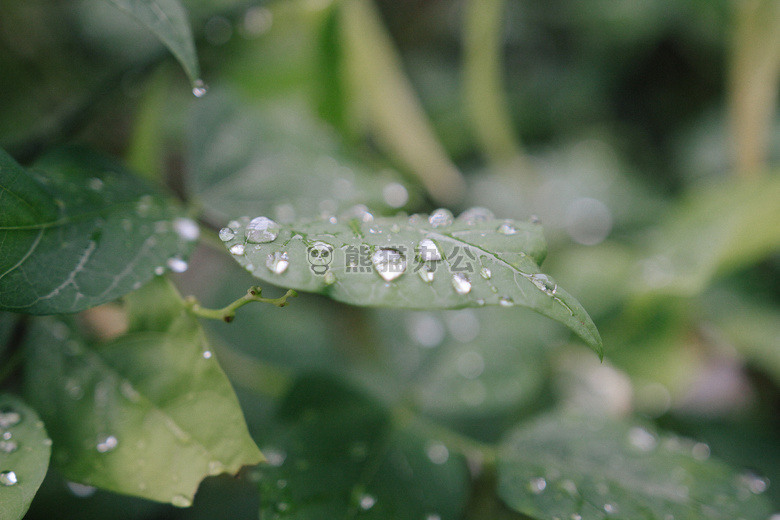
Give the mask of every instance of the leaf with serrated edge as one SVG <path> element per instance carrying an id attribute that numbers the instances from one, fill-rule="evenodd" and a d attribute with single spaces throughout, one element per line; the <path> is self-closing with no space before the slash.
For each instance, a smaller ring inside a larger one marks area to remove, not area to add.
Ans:
<path id="1" fill-rule="evenodd" d="M 200 70 L 191 29 L 186 12 L 178 0 L 104 0 L 116 7 L 134 18 L 150 31 L 165 45 L 181 64 L 191 81 L 195 83 L 199 78 Z"/>
<path id="2" fill-rule="evenodd" d="M 201 480 L 207 476 L 223 473 L 236 473 L 242 466 L 260 463 L 263 457 L 249 436 L 240 407 L 230 384 L 210 350 L 198 322 L 179 305 L 168 305 L 179 298 L 165 279 L 159 279 L 132 295 L 134 307 L 151 316 L 157 311 L 168 318 L 167 323 L 142 318 L 133 322 L 146 329 L 134 328 L 126 335 L 108 343 L 97 345 L 86 343 L 65 323 L 51 319 L 41 319 L 27 344 L 26 387 L 28 398 L 38 406 L 54 440 L 54 462 L 69 480 L 117 492 L 182 506 L 189 506 Z"/>
<path id="3" fill-rule="evenodd" d="M 538 265 L 546 255 L 546 245 L 541 228 L 537 223 L 489 218 L 448 218 L 446 210 L 437 210 L 430 219 L 425 216 L 375 218 L 362 208 L 355 208 L 340 218 L 332 217 L 314 221 L 302 221 L 282 226 L 272 222 L 271 233 L 260 231 L 258 240 L 273 240 L 258 243 L 246 234 L 254 224 L 247 216 L 232 222 L 221 235 L 234 258 L 256 277 L 280 286 L 325 294 L 336 300 L 358 305 L 422 309 L 451 309 L 492 305 L 528 307 L 569 327 L 601 356 L 602 344 L 596 327 L 577 300 L 540 271 Z M 433 279 L 424 280 L 420 273 L 426 270 Z"/>
<path id="4" fill-rule="evenodd" d="M 732 520 L 736 518 L 764 520 L 770 515 L 769 502 L 761 494 L 767 483 L 753 474 L 740 474 L 709 455 L 707 445 L 670 435 L 660 435 L 646 426 L 600 417 L 585 417 L 554 413 L 524 425 L 509 434 L 501 446 L 498 467 L 500 497 L 515 511 L 538 518 L 579 518 L 583 520 L 601 520 L 605 518 L 664 520 L 672 517 L 676 520 Z"/>
<path id="5" fill-rule="evenodd" d="M 187 218 L 182 208 L 173 200 L 159 195 L 112 159 L 81 149 L 59 149 L 41 158 L 35 165 L 46 173 L 24 169 L 0 149 L 0 293 L 0 309 L 32 314 L 52 314 L 76 312 L 117 298 L 139 287 L 171 265 L 178 269 L 190 253 L 199 230 L 195 222 Z"/>
<path id="6" fill-rule="evenodd" d="M 48 470 L 51 448 L 51 442 L 36 412 L 16 397 L 0 393 L 0 517 L 4 520 L 15 520 L 23 518 Z"/>

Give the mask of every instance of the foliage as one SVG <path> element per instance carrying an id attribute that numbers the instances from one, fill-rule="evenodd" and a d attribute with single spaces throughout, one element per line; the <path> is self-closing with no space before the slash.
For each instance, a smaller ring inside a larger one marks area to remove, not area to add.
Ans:
<path id="1" fill-rule="evenodd" d="M 400 3 L 383 0 L 284 0 L 267 3 L 155 0 L 53 3 L 37 0 L 6 6 L 0 29 L 0 234 L 0 518 L 178 518 L 659 519 L 737 518 L 777 520 L 780 458 L 776 404 L 780 394 L 778 176 L 772 172 L 774 98 L 778 80 L 777 11 L 770 0 L 743 2 L 647 2 L 624 5 L 487 1 Z M 733 144 L 734 160 L 721 152 Z"/>

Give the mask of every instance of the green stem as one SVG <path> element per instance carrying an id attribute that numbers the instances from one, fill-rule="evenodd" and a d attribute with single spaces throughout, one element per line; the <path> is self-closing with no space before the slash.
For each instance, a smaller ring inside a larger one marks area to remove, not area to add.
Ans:
<path id="1" fill-rule="evenodd" d="M 297 296 L 297 292 L 291 289 L 286 292 L 282 297 L 276 298 L 263 298 L 261 295 L 262 288 L 258 286 L 249 287 L 247 294 L 223 308 L 219 309 L 211 309 L 203 308 L 197 300 L 192 296 L 188 296 L 185 300 L 185 305 L 190 312 L 197 316 L 210 319 L 221 320 L 229 323 L 233 321 L 237 309 L 251 302 L 260 302 L 269 303 L 279 307 L 283 307 L 288 305 L 287 299 Z"/>

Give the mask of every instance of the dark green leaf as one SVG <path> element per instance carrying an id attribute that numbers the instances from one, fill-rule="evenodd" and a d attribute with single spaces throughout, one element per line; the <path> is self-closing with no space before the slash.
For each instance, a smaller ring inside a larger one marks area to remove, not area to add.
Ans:
<path id="1" fill-rule="evenodd" d="M 194 86 L 198 88 L 196 84 L 199 79 L 200 71 L 192 34 L 186 11 L 178 0 L 105 0 L 133 17 L 154 34 L 171 52 L 181 64 Z"/>
<path id="2" fill-rule="evenodd" d="M 179 270 L 187 267 L 185 261 L 198 235 L 198 227 L 175 202 L 158 195 L 113 160 L 84 150 L 64 149 L 49 154 L 38 161 L 36 169 L 26 171 L 0 150 L 0 268 L 0 309 L 33 314 L 48 314 L 76 312 L 114 299 L 139 287 L 167 269 Z"/>
<path id="3" fill-rule="evenodd" d="M 230 223 L 221 233 L 226 246 L 240 264 L 259 278 L 280 286 L 326 294 L 336 300 L 358 305 L 424 309 L 451 309 L 492 305 L 528 307 L 569 327 L 601 356 L 602 346 L 598 332 L 587 313 L 573 297 L 540 271 L 538 265 L 545 258 L 546 246 L 541 228 L 536 223 L 494 219 L 486 210 L 474 209 L 466 212 L 455 221 L 447 210 L 438 210 L 429 217 L 418 215 L 376 219 L 363 208 L 357 207 L 341 216 L 314 221 L 302 221 L 282 226 L 263 217 L 244 217 Z"/>
<path id="4" fill-rule="evenodd" d="M 128 334 L 106 344 L 88 344 L 75 331 L 58 321 L 43 319 L 28 341 L 27 392 L 31 401 L 38 404 L 55 442 L 54 461 L 69 480 L 180 506 L 189 506 L 200 481 L 205 477 L 225 472 L 236 473 L 242 465 L 260 463 L 262 456 L 248 435 L 241 411 L 230 384 L 212 354 L 197 321 L 180 305 L 170 304 L 179 298 L 165 280 L 161 279 L 132 295 L 133 309 L 141 309 L 132 320 L 133 328 Z"/>
<path id="5" fill-rule="evenodd" d="M 467 472 L 463 458 L 450 452 L 438 439 L 427 439 L 415 432 L 413 427 L 399 429 L 391 426 L 389 413 L 380 404 L 345 386 L 322 376 L 306 376 L 298 381 L 281 404 L 278 414 L 280 423 L 276 438 L 268 441 L 267 455 L 270 465 L 261 467 L 258 473 L 262 504 L 262 518 L 273 518 L 277 513 L 292 519 L 350 518 L 356 516 L 369 519 L 438 518 L 443 520 L 459 518 L 465 503 L 468 481 Z"/>
<path id="6" fill-rule="evenodd" d="M 589 520 L 609 518 L 659 520 L 735 519 L 766 520 L 770 512 L 769 502 L 759 494 L 766 489 L 767 481 L 750 473 L 739 474 L 721 462 L 709 457 L 709 446 L 668 435 L 660 436 L 648 428 L 604 418 L 573 417 L 559 414 L 543 417 L 511 433 L 503 444 L 499 461 L 499 494 L 508 505 L 519 512 L 539 518 L 579 518 Z"/>
<path id="7" fill-rule="evenodd" d="M 208 212 L 222 220 L 236 215 L 266 213 L 283 223 L 299 218 L 338 212 L 360 202 L 379 208 L 398 208 L 406 205 L 410 193 L 396 172 L 388 170 L 376 171 L 345 158 L 334 133 L 297 103 L 279 103 L 262 108 L 249 106 L 228 92 L 213 90 L 206 99 L 197 104 L 191 125 L 190 144 L 191 191 L 204 202 Z"/>
<path id="8" fill-rule="evenodd" d="M 35 411 L 17 398 L 6 394 L 0 394 L 0 517 L 4 520 L 15 520 L 23 518 L 48 470 L 52 443 Z"/>

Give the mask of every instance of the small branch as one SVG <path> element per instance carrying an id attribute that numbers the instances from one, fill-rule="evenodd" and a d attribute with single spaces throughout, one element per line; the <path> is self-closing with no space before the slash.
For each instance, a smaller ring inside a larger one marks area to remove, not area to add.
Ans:
<path id="1" fill-rule="evenodd" d="M 197 316 L 210 319 L 221 320 L 229 323 L 233 321 L 237 309 L 251 302 L 260 302 L 269 303 L 279 307 L 283 307 L 288 305 L 287 299 L 297 296 L 297 292 L 293 290 L 288 290 L 281 298 L 263 298 L 261 295 L 262 288 L 258 286 L 249 287 L 247 294 L 223 308 L 219 309 L 211 309 L 203 308 L 197 300 L 192 296 L 185 298 L 185 305 L 189 311 Z"/>

